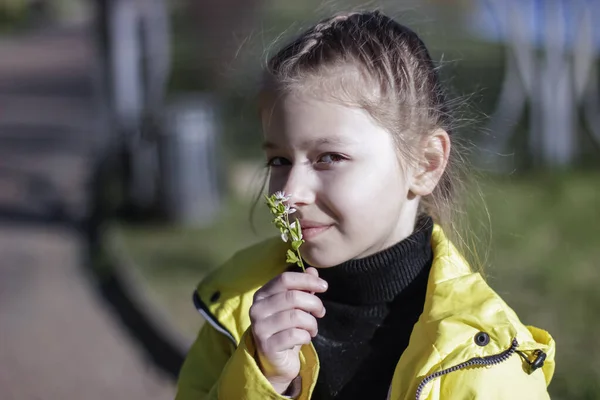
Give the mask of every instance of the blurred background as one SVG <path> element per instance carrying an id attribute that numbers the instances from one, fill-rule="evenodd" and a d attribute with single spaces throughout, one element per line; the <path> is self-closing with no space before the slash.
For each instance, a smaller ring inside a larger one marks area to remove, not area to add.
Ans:
<path id="1" fill-rule="evenodd" d="M 268 53 L 290 37 L 331 13 L 354 8 L 380 8 L 419 32 L 442 67 L 442 75 L 461 107 L 459 135 L 474 146 L 469 154 L 478 172 L 479 187 L 469 189 L 479 201 L 470 202 L 466 216 L 479 238 L 476 248 L 484 262 L 488 281 L 517 312 L 525 323 L 549 329 L 558 343 L 557 370 L 549 391 L 554 399 L 600 399 L 600 292 L 597 288 L 600 263 L 600 91 L 598 62 L 600 46 L 600 0 L 402 0 L 377 2 L 305 0 L 0 0 L 0 335 L 0 399 L 173 399 L 176 376 L 186 351 L 203 321 L 190 300 L 197 281 L 237 250 L 274 233 L 260 204 L 252 219 L 249 214 L 264 177 L 255 97 L 260 68 Z"/>

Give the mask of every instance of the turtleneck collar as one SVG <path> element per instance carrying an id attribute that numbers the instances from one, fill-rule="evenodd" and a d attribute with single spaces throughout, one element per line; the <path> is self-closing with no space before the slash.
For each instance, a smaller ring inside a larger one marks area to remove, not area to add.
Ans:
<path id="1" fill-rule="evenodd" d="M 423 270 L 431 265 L 432 258 L 431 237 L 434 223 L 430 217 L 425 217 L 418 221 L 414 232 L 408 237 L 394 245 L 377 253 L 358 259 L 353 259 L 333 267 L 319 269 L 319 275 L 329 283 L 328 291 L 319 296 L 323 299 L 346 304 L 364 305 L 390 302 L 401 292 L 408 287 Z"/>

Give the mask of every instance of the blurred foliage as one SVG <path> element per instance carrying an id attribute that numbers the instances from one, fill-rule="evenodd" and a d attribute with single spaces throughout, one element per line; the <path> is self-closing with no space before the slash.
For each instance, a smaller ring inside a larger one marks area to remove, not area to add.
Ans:
<path id="1" fill-rule="evenodd" d="M 85 0 L 0 0 L 0 33 L 19 33 L 38 28 L 61 19 L 65 19 L 80 14 L 85 13 L 86 9 L 91 8 L 93 2 Z"/>
<path id="2" fill-rule="evenodd" d="M 595 399 L 600 397 L 600 340 L 593 333 L 600 331 L 600 293 L 597 289 L 598 269 L 600 265 L 600 207 L 600 172 L 572 172 L 559 175 L 543 173 L 517 177 L 497 178 L 487 177 L 481 184 L 491 221 L 479 218 L 481 209 L 467 213 L 475 230 L 482 224 L 491 232 L 490 240 L 481 240 L 479 252 L 489 254 L 486 272 L 488 281 L 517 312 L 524 323 L 548 329 L 557 342 L 557 370 L 551 389 L 552 399 Z M 250 206 L 246 200 L 230 199 L 215 225 L 205 229 L 166 228 L 162 226 L 122 226 L 122 235 L 133 259 L 159 302 L 167 307 L 174 319 L 190 338 L 195 334 L 200 320 L 190 300 L 191 293 L 204 274 L 222 263 L 237 250 L 274 234 L 266 209 L 260 204 L 256 216 L 256 234 L 252 229 L 248 219 Z"/>
<path id="3" fill-rule="evenodd" d="M 23 25 L 27 19 L 28 15 L 28 0 L 3 0 L 0 4 L 0 31 L 9 31 L 17 28 Z"/>

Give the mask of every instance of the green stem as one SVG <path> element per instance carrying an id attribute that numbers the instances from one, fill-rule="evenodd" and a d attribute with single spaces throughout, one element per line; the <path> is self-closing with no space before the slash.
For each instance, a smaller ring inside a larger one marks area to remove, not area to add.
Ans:
<path id="1" fill-rule="evenodd" d="M 303 272 L 307 272 L 305 270 L 305 266 L 304 266 L 302 258 L 300 252 L 299 248 L 296 252 L 297 252 L 298 258 L 299 260 L 298 265 L 302 268 Z"/>
<path id="2" fill-rule="evenodd" d="M 295 250 L 298 257 L 298 260 L 297 265 L 300 266 L 303 271 L 304 272 L 305 272 L 305 268 L 300 252 L 299 248 L 296 250 Z M 289 231 L 290 223 L 289 218 L 289 214 L 286 213 L 285 215 L 286 223 Z M 289 239 L 292 240 L 293 240 L 293 236 L 290 229 L 289 235 Z"/>

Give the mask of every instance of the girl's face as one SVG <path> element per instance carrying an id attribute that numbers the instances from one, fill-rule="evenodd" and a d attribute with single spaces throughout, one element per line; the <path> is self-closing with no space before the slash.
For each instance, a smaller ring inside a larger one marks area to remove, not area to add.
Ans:
<path id="1" fill-rule="evenodd" d="M 291 94 L 283 97 L 271 108 L 265 109 L 262 115 L 265 142 L 264 146 L 270 169 L 269 192 L 284 190 L 291 197 L 290 204 L 298 210 L 290 216 L 300 220 L 305 243 L 301 248 L 302 255 L 309 264 L 321 268 L 334 266 L 350 259 L 361 258 L 389 247 L 411 234 L 413 232 L 419 199 L 410 193 L 411 179 L 411 168 L 400 164 L 394 141 L 390 133 L 378 125 L 366 111 L 316 99 L 307 96 Z"/>

